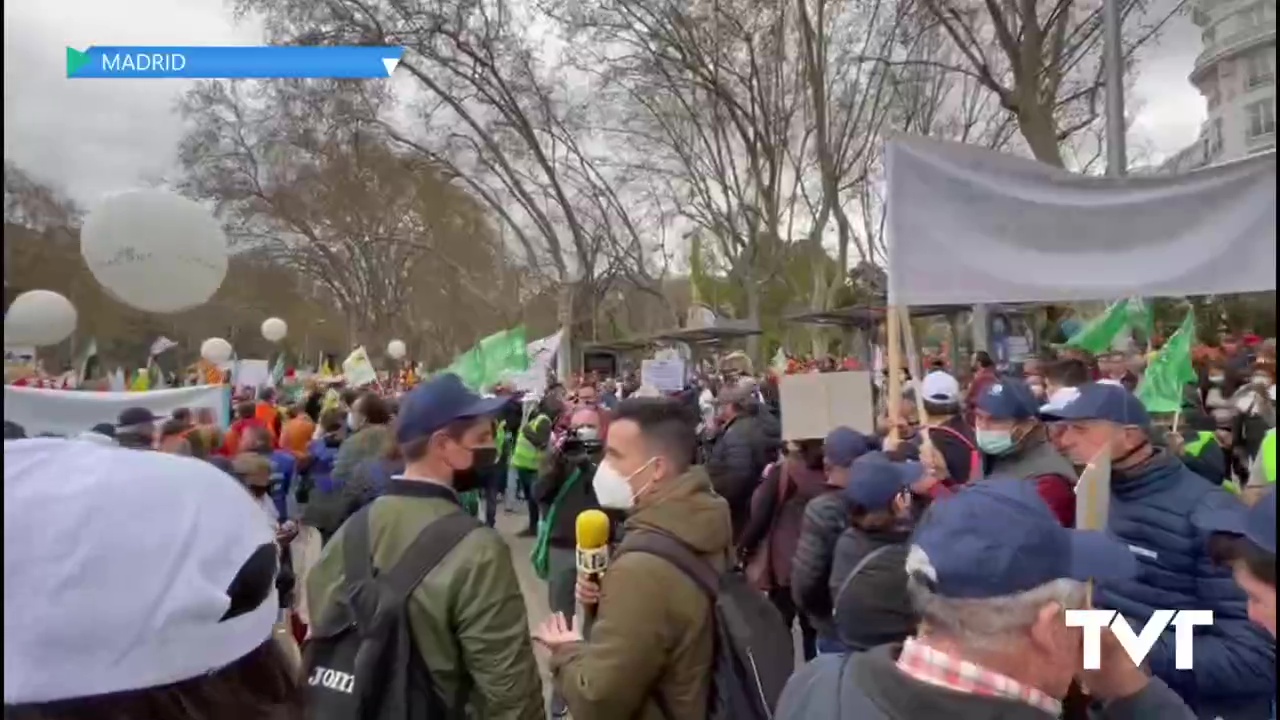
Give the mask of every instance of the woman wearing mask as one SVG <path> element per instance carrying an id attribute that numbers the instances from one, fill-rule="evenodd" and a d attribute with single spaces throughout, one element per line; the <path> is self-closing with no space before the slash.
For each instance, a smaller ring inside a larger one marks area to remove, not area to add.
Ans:
<path id="1" fill-rule="evenodd" d="M 837 541 L 830 579 L 836 632 L 847 650 L 858 652 L 883 644 L 901 642 L 915 632 L 918 621 L 907 593 L 905 564 L 916 508 L 909 486 L 923 479 L 925 469 L 920 463 L 894 461 L 882 452 L 871 452 L 853 461 L 848 483 L 843 492 L 850 512 L 850 525 Z"/>

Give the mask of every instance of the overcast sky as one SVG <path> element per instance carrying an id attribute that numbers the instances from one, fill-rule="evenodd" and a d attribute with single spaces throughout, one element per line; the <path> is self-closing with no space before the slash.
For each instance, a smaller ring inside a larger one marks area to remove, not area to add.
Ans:
<path id="1" fill-rule="evenodd" d="M 40 179 L 63 189 L 82 204 L 92 205 L 101 195 L 144 185 L 170 171 L 181 128 L 173 107 L 188 83 L 176 80 L 111 81 L 107 80 L 68 80 L 65 76 L 65 47 L 82 49 L 90 45 L 171 45 L 253 44 L 260 41 L 260 29 L 252 24 L 237 25 L 221 0 L 26 0 L 4 3 L 4 156 Z M 1194 140 L 1205 110 L 1202 99 L 1186 80 L 1199 46 L 1198 32 L 1185 17 L 1176 18 L 1159 45 L 1149 48 L 1142 57 L 1135 91 L 1129 100 L 1139 111 L 1130 139 L 1135 160 L 1148 148 L 1157 157 L 1175 152 Z"/>

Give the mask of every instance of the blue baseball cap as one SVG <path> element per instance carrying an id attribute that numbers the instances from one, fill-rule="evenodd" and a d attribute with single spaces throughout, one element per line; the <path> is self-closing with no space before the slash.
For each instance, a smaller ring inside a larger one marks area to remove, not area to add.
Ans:
<path id="1" fill-rule="evenodd" d="M 1022 593 L 1057 579 L 1090 580 L 1125 580 L 1136 576 L 1139 565 L 1127 546 L 1101 532 L 1063 528 L 1030 481 L 999 478 L 979 482 L 933 504 L 915 531 L 907 563 L 907 572 L 923 578 L 939 596 L 962 599 L 982 599 Z"/>
<path id="2" fill-rule="evenodd" d="M 832 467 L 847 468 L 858 458 L 872 449 L 872 443 L 867 436 L 846 426 L 839 426 L 829 432 L 824 441 L 823 450 L 825 459 Z"/>
<path id="3" fill-rule="evenodd" d="M 991 385 L 978 398 L 975 408 L 997 420 L 1010 420 L 1019 421 L 1033 418 L 1038 415 L 1039 403 L 1027 384 L 1018 379 L 1003 379 L 999 382 Z"/>
<path id="4" fill-rule="evenodd" d="M 1211 533 L 1226 533 L 1243 536 L 1247 540 L 1261 549 L 1273 554 L 1277 551 L 1277 493 L 1274 486 L 1254 505 L 1248 508 L 1233 497 L 1224 500 L 1218 508 L 1195 519 L 1199 528 Z"/>
<path id="5" fill-rule="evenodd" d="M 396 440 L 402 444 L 428 437 L 456 421 L 483 417 L 495 414 L 511 400 L 507 397 L 485 398 L 470 391 L 456 374 L 444 373 L 418 386 L 401 398 L 396 422 Z"/>
<path id="6" fill-rule="evenodd" d="M 889 510 L 894 499 L 912 484 L 918 481 L 924 474 L 923 464 L 916 462 L 896 462 L 883 452 L 877 451 L 867 453 L 853 461 L 848 483 L 844 490 L 844 498 L 870 511 Z"/>
<path id="7" fill-rule="evenodd" d="M 1147 429 L 1151 426 L 1150 417 L 1140 400 L 1122 386 L 1108 383 L 1089 383 L 1079 387 L 1075 397 L 1055 408 L 1050 414 L 1057 419 L 1069 421 L 1094 420 L 1106 421 L 1126 426 L 1135 426 Z"/>

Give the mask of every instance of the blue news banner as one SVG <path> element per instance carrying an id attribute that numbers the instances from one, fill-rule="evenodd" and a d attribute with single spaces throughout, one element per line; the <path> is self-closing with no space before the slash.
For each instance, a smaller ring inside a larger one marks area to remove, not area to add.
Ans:
<path id="1" fill-rule="evenodd" d="M 404 54 L 404 48 L 353 46 L 323 47 L 288 46 L 227 47 L 198 46 L 194 47 L 102 47 L 94 46 L 82 51 L 67 47 L 67 77 L 73 79 L 134 78 L 241 79 L 302 78 L 325 79 L 385 79 L 391 77 Z"/>

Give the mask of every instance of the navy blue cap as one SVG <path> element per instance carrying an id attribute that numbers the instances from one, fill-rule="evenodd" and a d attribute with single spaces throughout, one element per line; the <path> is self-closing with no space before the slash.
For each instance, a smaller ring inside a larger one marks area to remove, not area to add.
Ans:
<path id="1" fill-rule="evenodd" d="M 1140 400 L 1122 386 L 1108 383 L 1089 383 L 1078 387 L 1078 393 L 1074 398 L 1052 411 L 1051 415 L 1060 420 L 1103 420 L 1126 426 L 1137 426 L 1145 429 L 1150 427 L 1151 423 L 1150 417 Z"/>
<path id="2" fill-rule="evenodd" d="M 456 421 L 477 418 L 495 414 L 511 400 L 506 397 L 484 398 L 470 391 L 456 374 L 444 373 L 416 387 L 401 398 L 396 423 L 396 439 L 402 444 L 430 436 Z"/>
<path id="3" fill-rule="evenodd" d="M 883 452 L 876 451 L 864 454 L 852 463 L 849 480 L 844 490 L 844 498 L 870 511 L 889 510 L 894 499 L 912 484 L 920 480 L 924 473 L 923 465 L 918 462 L 896 462 Z"/>
<path id="4" fill-rule="evenodd" d="M 934 503 L 915 531 L 907 564 L 907 572 L 925 576 L 936 594 L 949 598 L 976 599 L 999 597 L 1025 592 L 1057 579 L 1090 580 L 1125 580 L 1136 576 L 1139 565 L 1127 546 L 1101 532 L 1063 528 L 1036 490 L 1034 482 L 1000 478 L 980 481 Z"/>
<path id="5" fill-rule="evenodd" d="M 1274 485 L 1253 507 L 1246 507 L 1233 497 L 1221 507 L 1195 518 L 1197 526 L 1210 533 L 1219 532 L 1243 536 L 1249 541 L 1260 548 L 1272 554 L 1276 554 L 1277 542 L 1277 493 Z"/>
<path id="6" fill-rule="evenodd" d="M 989 386 L 979 397 L 976 404 L 976 409 L 987 414 L 996 420 L 1010 420 L 1019 421 L 1033 418 L 1038 415 L 1040 404 L 1027 384 L 1020 380 L 1007 378 Z"/>
<path id="7" fill-rule="evenodd" d="M 829 432 L 824 441 L 824 458 L 832 467 L 847 468 L 858 458 L 872 449 L 872 444 L 864 434 L 845 426 L 839 426 Z"/>

